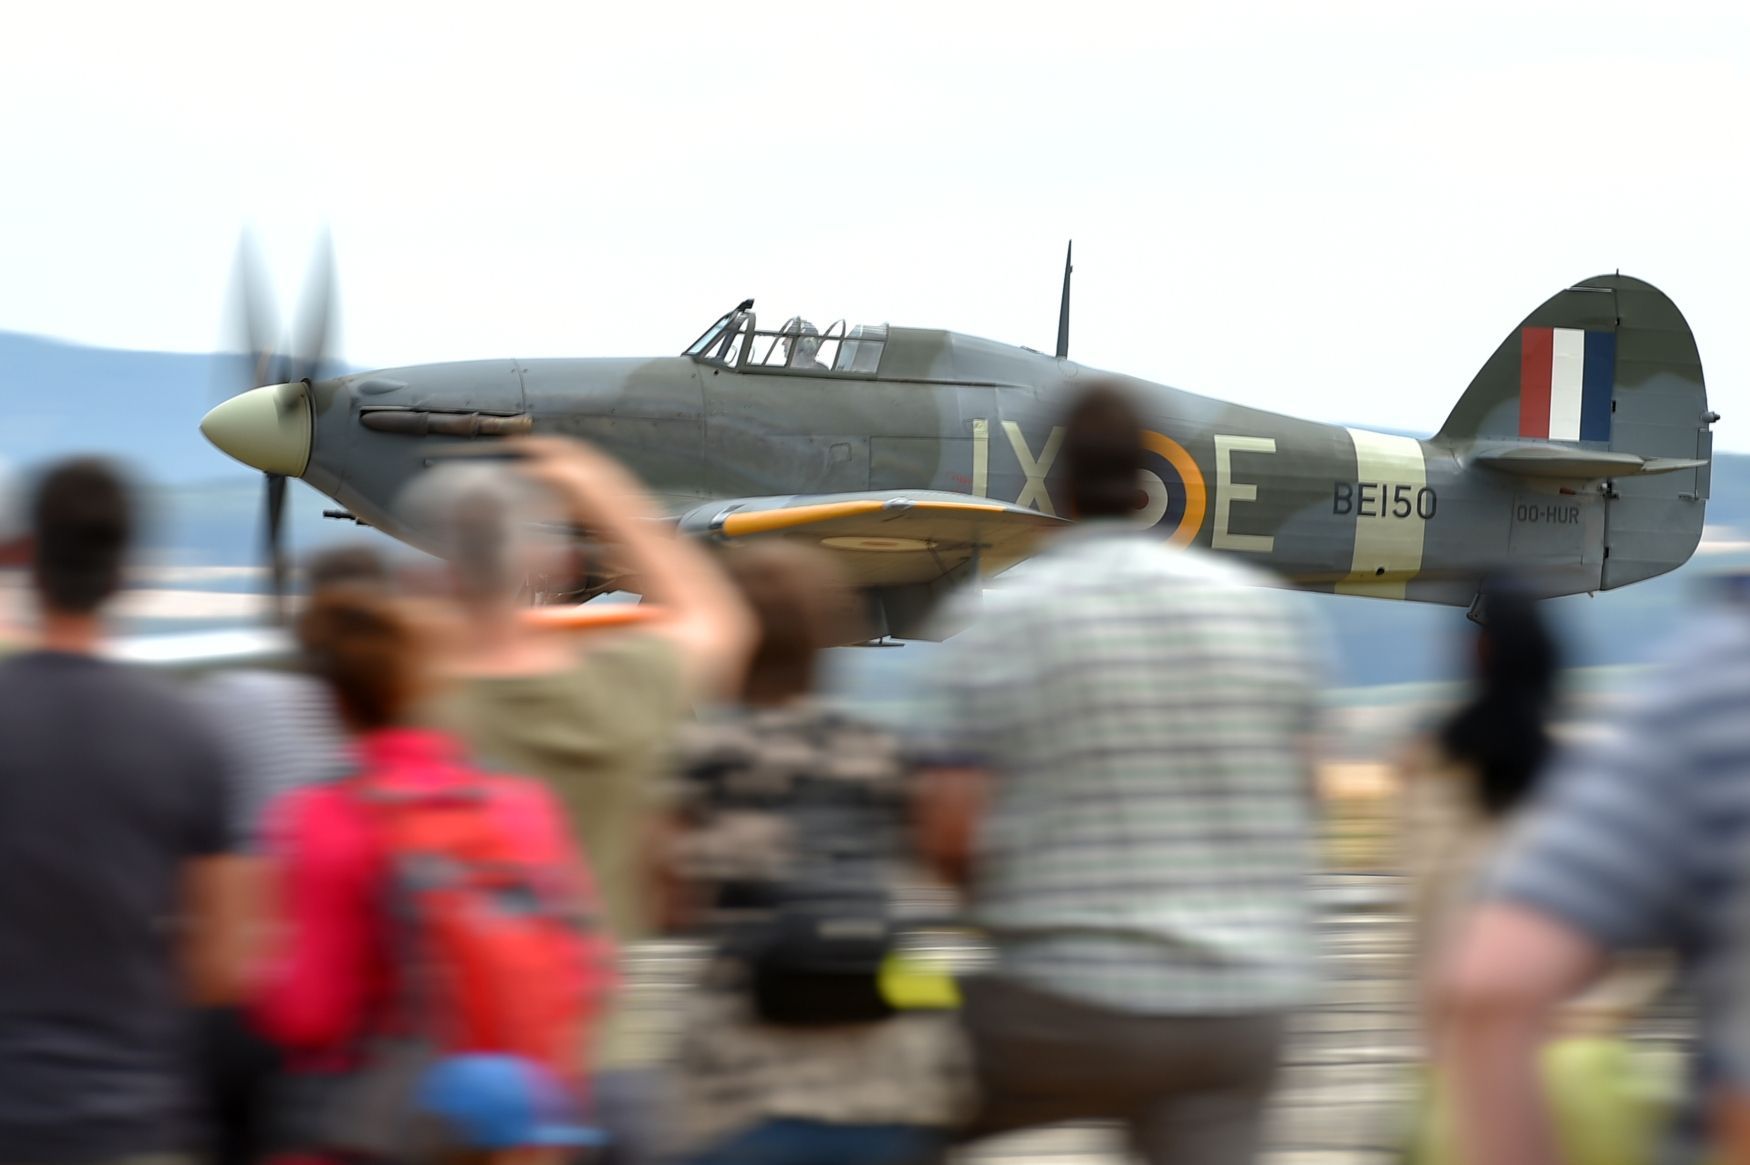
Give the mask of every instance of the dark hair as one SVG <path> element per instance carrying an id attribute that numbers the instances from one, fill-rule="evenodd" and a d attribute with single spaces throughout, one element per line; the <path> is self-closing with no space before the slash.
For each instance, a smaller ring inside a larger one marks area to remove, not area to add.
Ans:
<path id="1" fill-rule="evenodd" d="M 344 718 L 353 728 L 366 731 L 386 727 L 398 721 L 423 687 L 424 652 L 412 625 L 392 599 L 357 588 L 338 587 L 316 593 L 298 618 L 295 631 L 309 670 L 332 688 Z"/>
<path id="2" fill-rule="evenodd" d="M 135 515 L 131 489 L 119 470 L 108 462 L 94 457 L 64 461 L 50 468 L 37 485 L 32 512 L 35 586 L 45 607 L 57 612 L 80 615 L 94 613 L 120 588 L 125 560 L 133 536 Z"/>
<path id="3" fill-rule="evenodd" d="M 1475 689 L 1469 701 L 1450 718 L 1440 733 L 1440 743 L 1452 759 L 1469 765 L 1475 772 L 1475 796 L 1480 810 L 1494 818 L 1514 810 L 1532 791 L 1553 747 L 1547 724 L 1555 701 L 1560 664 L 1560 650 L 1536 599 L 1509 584 L 1486 591 L 1483 623 L 1475 639 Z"/>
<path id="4" fill-rule="evenodd" d="M 814 686 L 818 653 L 821 649 L 853 641 L 861 633 L 855 609 L 856 594 L 833 559 L 816 548 L 771 540 L 725 550 L 721 560 L 731 581 L 736 585 L 757 626 L 757 642 L 747 667 L 742 693 L 743 701 L 754 705 L 775 703 L 808 693 Z"/>
<path id="5" fill-rule="evenodd" d="M 387 592 L 392 582 L 392 576 L 386 559 L 375 547 L 362 544 L 351 544 L 322 551 L 310 556 L 305 565 L 305 578 L 310 593 L 314 594 L 337 587 L 360 587 L 380 592 Z"/>
<path id="6" fill-rule="evenodd" d="M 1113 386 L 1102 384 L 1086 389 L 1074 400 L 1064 418 L 1062 456 L 1065 467 L 1065 492 L 1072 517 L 1087 519 L 1129 517 L 1139 508 L 1143 449 L 1141 420 L 1127 396 Z"/>

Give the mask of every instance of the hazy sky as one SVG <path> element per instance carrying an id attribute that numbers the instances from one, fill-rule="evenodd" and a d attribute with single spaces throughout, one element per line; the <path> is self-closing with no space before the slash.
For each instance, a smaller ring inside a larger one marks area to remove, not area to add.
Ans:
<path id="1" fill-rule="evenodd" d="M 1749 231 L 1750 5 L 1339 2 L 979 5 L 940 0 L 927 4 L 76 4 L 14 5 L 0 40 L 0 327 L 127 347 L 194 350 L 215 346 L 238 229 L 257 226 L 284 296 L 294 296 L 312 237 L 326 223 L 337 245 L 345 357 L 371 366 L 470 357 L 674 353 L 740 297 L 758 295 L 763 313 L 944 326 L 1047 349 L 1053 340 L 1063 241 L 1073 235 L 1078 254 L 1073 353 L 1079 360 L 1286 412 L 1431 432 L 1479 365 L 1526 312 L 1566 283 L 1616 268 L 1654 281 L 1676 299 L 1697 333 L 1725 448 L 1749 450 Z"/>

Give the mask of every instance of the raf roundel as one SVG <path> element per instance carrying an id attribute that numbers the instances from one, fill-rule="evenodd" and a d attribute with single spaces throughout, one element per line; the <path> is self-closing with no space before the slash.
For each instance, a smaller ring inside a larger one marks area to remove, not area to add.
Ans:
<path id="1" fill-rule="evenodd" d="M 1142 524 L 1167 534 L 1169 543 L 1178 547 L 1190 544 L 1201 528 L 1206 510 L 1206 489 L 1203 477 L 1195 461 L 1181 445 L 1162 434 L 1150 431 L 1144 433 L 1143 442 L 1146 450 L 1142 478 L 1146 500 L 1139 517 Z"/>

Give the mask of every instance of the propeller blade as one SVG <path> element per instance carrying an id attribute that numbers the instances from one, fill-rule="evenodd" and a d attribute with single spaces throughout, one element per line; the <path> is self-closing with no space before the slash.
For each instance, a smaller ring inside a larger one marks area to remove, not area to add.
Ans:
<path id="1" fill-rule="evenodd" d="M 335 279 L 332 238 L 325 230 L 318 244 L 306 282 L 291 353 L 288 380 L 318 379 L 329 353 L 334 318 L 335 296 Z"/>
<path id="2" fill-rule="evenodd" d="M 278 382 L 275 353 L 277 328 L 271 294 L 264 276 L 259 247 L 252 233 L 245 231 L 239 238 L 228 307 L 223 356 L 219 362 L 216 396 L 226 399 L 248 389 Z"/>
<path id="3" fill-rule="evenodd" d="M 285 599 L 287 567 L 284 545 L 283 523 L 287 485 L 286 476 L 268 473 L 265 477 L 265 508 L 264 551 L 270 575 L 271 596 L 270 617 L 274 624 L 283 624 L 285 620 Z"/>

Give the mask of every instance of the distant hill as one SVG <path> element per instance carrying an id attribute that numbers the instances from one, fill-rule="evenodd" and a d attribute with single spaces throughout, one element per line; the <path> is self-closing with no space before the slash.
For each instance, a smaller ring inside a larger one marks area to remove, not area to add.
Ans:
<path id="1" fill-rule="evenodd" d="M 94 452 L 120 458 L 155 489 L 148 548 L 151 559 L 186 564 L 227 565 L 260 560 L 262 477 L 215 450 L 198 431 L 199 420 L 226 394 L 247 384 L 247 361 L 236 355 L 161 353 L 96 348 L 0 331 L 0 397 L 5 410 L 0 429 L 0 457 L 14 465 L 28 465 L 71 453 Z M 306 549 L 341 537 L 368 534 L 352 524 L 323 520 L 321 510 L 334 504 L 304 485 L 294 484 L 287 497 L 291 545 Z"/>
<path id="2" fill-rule="evenodd" d="M 95 348 L 0 331 L 0 400 L 5 402 L 5 421 L 0 427 L 0 456 L 17 464 L 74 451 L 100 451 L 122 456 L 153 482 L 172 485 L 250 477 L 250 472 L 214 449 L 198 432 L 199 421 L 222 397 L 247 385 L 247 363 L 239 356 L 145 352 Z"/>
<path id="3" fill-rule="evenodd" d="M 199 418 L 244 374 L 237 357 L 102 350 L 0 331 L 0 398 L 6 410 L 0 428 L 0 458 L 22 465 L 81 450 L 124 457 L 154 486 L 157 503 L 148 552 L 154 561 L 193 565 L 235 565 L 259 561 L 261 477 L 218 453 L 198 433 Z M 1456 634 L 1468 628 L 1462 610 L 1321 595 L 1311 607 L 1327 620 L 1340 657 L 1338 681 L 1346 685 L 1416 682 L 1452 674 Z M 1724 553 L 1704 553 L 1676 573 L 1622 590 L 1559 600 L 1552 604 L 1569 632 L 1570 654 L 1578 665 L 1643 662 L 1675 628 L 1707 573 L 1724 568 L 1750 568 L 1750 553 L 1736 547 Z M 1709 511 L 1710 541 L 1716 547 L 1750 540 L 1750 456 L 1723 454 L 1716 457 Z M 843 653 L 846 682 L 873 695 L 913 690 L 913 671 L 929 666 L 930 645 L 909 645 L 904 648 Z M 290 544 L 301 552 L 337 539 L 381 536 L 321 516 L 329 501 L 304 485 L 294 484 L 290 494 Z"/>

